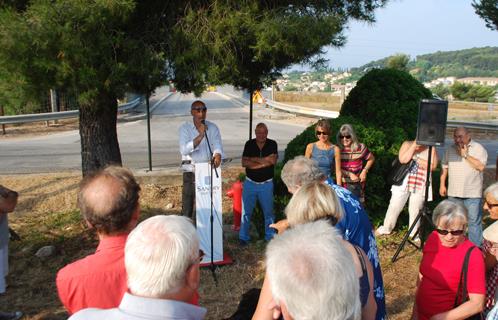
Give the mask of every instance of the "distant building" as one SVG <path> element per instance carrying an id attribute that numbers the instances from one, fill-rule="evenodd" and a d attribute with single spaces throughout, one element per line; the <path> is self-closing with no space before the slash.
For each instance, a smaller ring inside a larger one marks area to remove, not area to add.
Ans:
<path id="1" fill-rule="evenodd" d="M 498 78 L 496 77 L 468 77 L 464 78 L 458 79 L 456 81 L 467 84 L 479 85 L 488 86 L 494 86 L 498 85 Z"/>
<path id="2" fill-rule="evenodd" d="M 429 82 L 424 83 L 424 86 L 427 88 L 432 88 L 440 84 L 442 84 L 446 86 L 450 86 L 453 85 L 454 82 L 457 81 L 456 77 L 442 77 L 433 80 Z"/>

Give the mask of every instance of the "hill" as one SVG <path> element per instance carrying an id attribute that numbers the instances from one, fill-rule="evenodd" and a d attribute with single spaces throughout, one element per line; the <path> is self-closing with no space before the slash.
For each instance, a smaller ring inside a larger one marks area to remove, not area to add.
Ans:
<path id="1" fill-rule="evenodd" d="M 422 82 L 430 81 L 442 77 L 454 76 L 458 78 L 469 77 L 498 77 L 498 47 L 485 47 L 481 48 L 475 48 L 453 51 L 438 51 L 434 53 L 421 55 L 410 61 L 408 65 L 408 69 L 412 75 Z M 382 68 L 386 66 L 389 57 L 371 62 L 357 68 L 351 69 L 352 76 L 352 80 L 359 78 L 367 71 L 372 68 Z"/>

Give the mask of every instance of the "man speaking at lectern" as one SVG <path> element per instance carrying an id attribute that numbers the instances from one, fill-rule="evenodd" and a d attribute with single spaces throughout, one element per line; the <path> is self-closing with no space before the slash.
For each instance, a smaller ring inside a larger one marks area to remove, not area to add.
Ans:
<path id="1" fill-rule="evenodd" d="M 183 181 L 182 202 L 182 215 L 190 218 L 195 222 L 194 200 L 195 202 L 195 163 L 208 162 L 212 160 L 215 168 L 218 168 L 221 163 L 223 152 L 220 133 L 216 124 L 206 120 L 207 112 L 207 108 L 204 102 L 197 100 L 191 104 L 191 114 L 193 118 L 193 122 L 186 122 L 181 125 L 179 129 L 179 145 L 182 158 Z"/>

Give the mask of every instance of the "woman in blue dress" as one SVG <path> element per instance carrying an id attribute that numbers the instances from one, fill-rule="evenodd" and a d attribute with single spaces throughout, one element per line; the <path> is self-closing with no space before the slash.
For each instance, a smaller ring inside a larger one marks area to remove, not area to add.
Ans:
<path id="1" fill-rule="evenodd" d="M 338 185 L 341 185 L 342 176 L 341 171 L 341 160 L 339 147 L 331 143 L 329 139 L 330 135 L 330 124 L 328 120 L 322 120 L 324 119 L 318 121 L 315 127 L 315 133 L 318 140 L 307 145 L 305 153 L 305 157 L 312 159 L 316 161 L 321 171 L 328 177 L 330 177 L 333 170 L 335 171 L 335 179 Z"/>

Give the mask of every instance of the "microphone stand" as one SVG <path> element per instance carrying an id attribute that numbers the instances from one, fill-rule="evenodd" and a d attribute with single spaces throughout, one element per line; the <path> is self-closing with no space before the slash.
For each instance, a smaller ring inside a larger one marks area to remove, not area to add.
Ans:
<path id="1" fill-rule="evenodd" d="M 211 169 L 210 178 L 210 248 L 210 267 L 212 275 L 214 281 L 216 286 L 218 286 L 218 283 L 215 271 L 214 256 L 214 242 L 213 238 L 214 234 L 214 215 L 213 210 L 214 212 L 213 189 L 213 169 L 218 179 L 219 177 L 217 170 L 214 166 L 214 159 L 212 150 L 210 144 L 207 131 L 208 127 L 204 120 L 200 121 L 205 127 L 206 131 L 205 134 L 206 140 L 208 147 L 210 159 L 210 164 Z"/>

